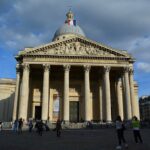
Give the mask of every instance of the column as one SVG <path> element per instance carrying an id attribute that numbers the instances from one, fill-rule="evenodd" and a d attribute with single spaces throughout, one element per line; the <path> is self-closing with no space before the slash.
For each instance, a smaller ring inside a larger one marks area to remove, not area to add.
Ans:
<path id="1" fill-rule="evenodd" d="M 137 116 L 140 120 L 139 115 L 139 109 L 138 100 L 136 99 L 135 98 L 134 81 L 133 78 L 133 73 L 134 73 L 132 68 L 130 68 L 129 72 L 130 86 L 131 101 L 132 111 L 132 115 L 135 116 Z"/>
<path id="2" fill-rule="evenodd" d="M 85 95 L 85 121 L 90 121 L 91 119 L 91 115 L 90 110 L 91 112 L 90 103 L 90 79 L 89 78 L 90 66 L 86 65 L 85 67 L 84 65 L 84 87 L 85 91 L 83 92 L 85 92 L 84 97 Z"/>
<path id="3" fill-rule="evenodd" d="M 109 75 L 110 71 L 110 67 L 108 66 L 104 66 L 104 82 L 105 92 L 104 90 L 105 94 L 106 106 L 106 120 L 107 122 L 111 122 L 112 121 L 111 112 L 111 102 L 110 87 L 110 79 Z"/>
<path id="4" fill-rule="evenodd" d="M 121 88 L 121 80 L 120 77 L 117 81 L 117 97 L 118 111 L 118 115 L 122 118 L 120 119 L 124 120 L 124 115 L 123 104 L 123 100 Z"/>
<path id="5" fill-rule="evenodd" d="M 48 112 L 49 98 L 49 73 L 50 65 L 48 64 L 44 64 L 43 67 L 44 67 L 43 82 L 43 90 L 42 105 L 42 114 L 41 117 L 42 115 L 42 120 L 46 121 L 48 118 Z"/>
<path id="6" fill-rule="evenodd" d="M 132 118 L 131 105 L 130 93 L 129 84 L 129 69 L 130 68 L 126 67 L 124 69 L 124 82 L 125 86 L 124 84 L 125 92 L 125 103 L 126 107 L 125 105 L 126 113 L 126 119 L 129 120 Z"/>
<path id="7" fill-rule="evenodd" d="M 100 122 L 102 122 L 104 118 L 103 117 L 103 98 L 102 93 L 103 95 L 102 88 L 102 81 L 100 78 L 99 83 L 99 110 L 100 110 L 99 114 L 99 118 Z"/>
<path id="8" fill-rule="evenodd" d="M 23 118 L 21 119 L 27 120 L 28 111 L 28 107 L 29 93 L 29 64 L 23 64 L 23 73 L 22 82 L 22 86 L 20 96 L 19 111 L 19 118 Z"/>
<path id="9" fill-rule="evenodd" d="M 69 77 L 70 65 L 64 65 L 64 111 L 63 115 L 65 116 L 63 116 L 65 123 L 69 122 L 69 112 L 70 114 L 69 109 Z"/>
<path id="10" fill-rule="evenodd" d="M 16 84 L 15 95 L 13 107 L 13 116 L 12 117 L 13 121 L 17 119 L 17 114 L 18 100 L 20 85 L 20 68 L 19 64 L 17 64 L 16 69 Z"/>

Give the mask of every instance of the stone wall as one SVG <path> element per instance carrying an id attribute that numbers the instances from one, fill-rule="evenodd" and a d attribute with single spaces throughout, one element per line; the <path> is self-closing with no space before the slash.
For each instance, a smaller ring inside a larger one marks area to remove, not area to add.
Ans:
<path id="1" fill-rule="evenodd" d="M 13 106 L 14 98 L 15 94 L 15 90 L 16 80 L 14 79 L 8 79 L 2 78 L 4 79 L 0 79 L 0 121 L 7 122 L 11 121 L 12 120 Z"/>

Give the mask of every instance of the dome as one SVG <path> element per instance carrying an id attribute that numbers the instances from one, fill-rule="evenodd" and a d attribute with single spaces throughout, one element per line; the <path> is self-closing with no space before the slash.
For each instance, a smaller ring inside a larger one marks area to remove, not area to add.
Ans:
<path id="1" fill-rule="evenodd" d="M 57 30 L 54 35 L 53 40 L 55 40 L 60 36 L 69 34 L 73 34 L 83 36 L 85 37 L 85 35 L 82 29 L 76 24 L 76 20 L 73 19 L 73 13 L 70 11 L 66 14 L 67 18 L 67 19 L 63 25 L 59 28 Z"/>

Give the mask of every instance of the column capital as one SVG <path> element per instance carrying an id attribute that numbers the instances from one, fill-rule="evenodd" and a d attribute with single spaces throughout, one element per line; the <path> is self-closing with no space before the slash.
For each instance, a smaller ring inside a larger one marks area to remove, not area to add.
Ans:
<path id="1" fill-rule="evenodd" d="M 110 66 L 104 66 L 104 70 L 105 72 L 109 72 L 111 68 Z"/>
<path id="2" fill-rule="evenodd" d="M 16 67 L 16 73 L 20 73 L 21 69 L 21 68 L 20 64 L 17 64 Z"/>
<path id="3" fill-rule="evenodd" d="M 27 71 L 29 71 L 30 67 L 30 65 L 26 63 L 22 64 L 23 69 Z"/>
<path id="4" fill-rule="evenodd" d="M 90 71 L 91 67 L 90 65 L 84 65 L 84 69 L 86 72 Z"/>
<path id="5" fill-rule="evenodd" d="M 128 73 L 130 68 L 127 66 L 123 68 L 124 73 L 128 72 L 126 73 Z"/>
<path id="6" fill-rule="evenodd" d="M 70 71 L 71 66 L 69 65 L 63 65 L 65 71 Z"/>
<path id="7" fill-rule="evenodd" d="M 50 65 L 48 64 L 43 64 L 44 70 L 45 71 L 49 71 L 50 69 Z"/>
<path id="8" fill-rule="evenodd" d="M 129 68 L 129 72 L 131 76 L 132 74 L 133 76 L 134 72 L 133 68 Z"/>

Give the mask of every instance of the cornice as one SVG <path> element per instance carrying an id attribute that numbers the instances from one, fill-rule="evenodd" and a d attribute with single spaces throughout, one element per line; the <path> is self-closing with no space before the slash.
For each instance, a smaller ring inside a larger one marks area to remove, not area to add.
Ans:
<path id="1" fill-rule="evenodd" d="M 24 58 L 63 58 L 70 59 L 68 58 L 75 59 L 88 59 L 103 60 L 118 60 L 131 61 L 131 59 L 130 58 L 122 57 L 117 57 L 103 56 L 82 56 L 68 55 L 35 55 L 37 54 L 33 55 L 27 54 L 29 55 L 25 55 Z"/>

